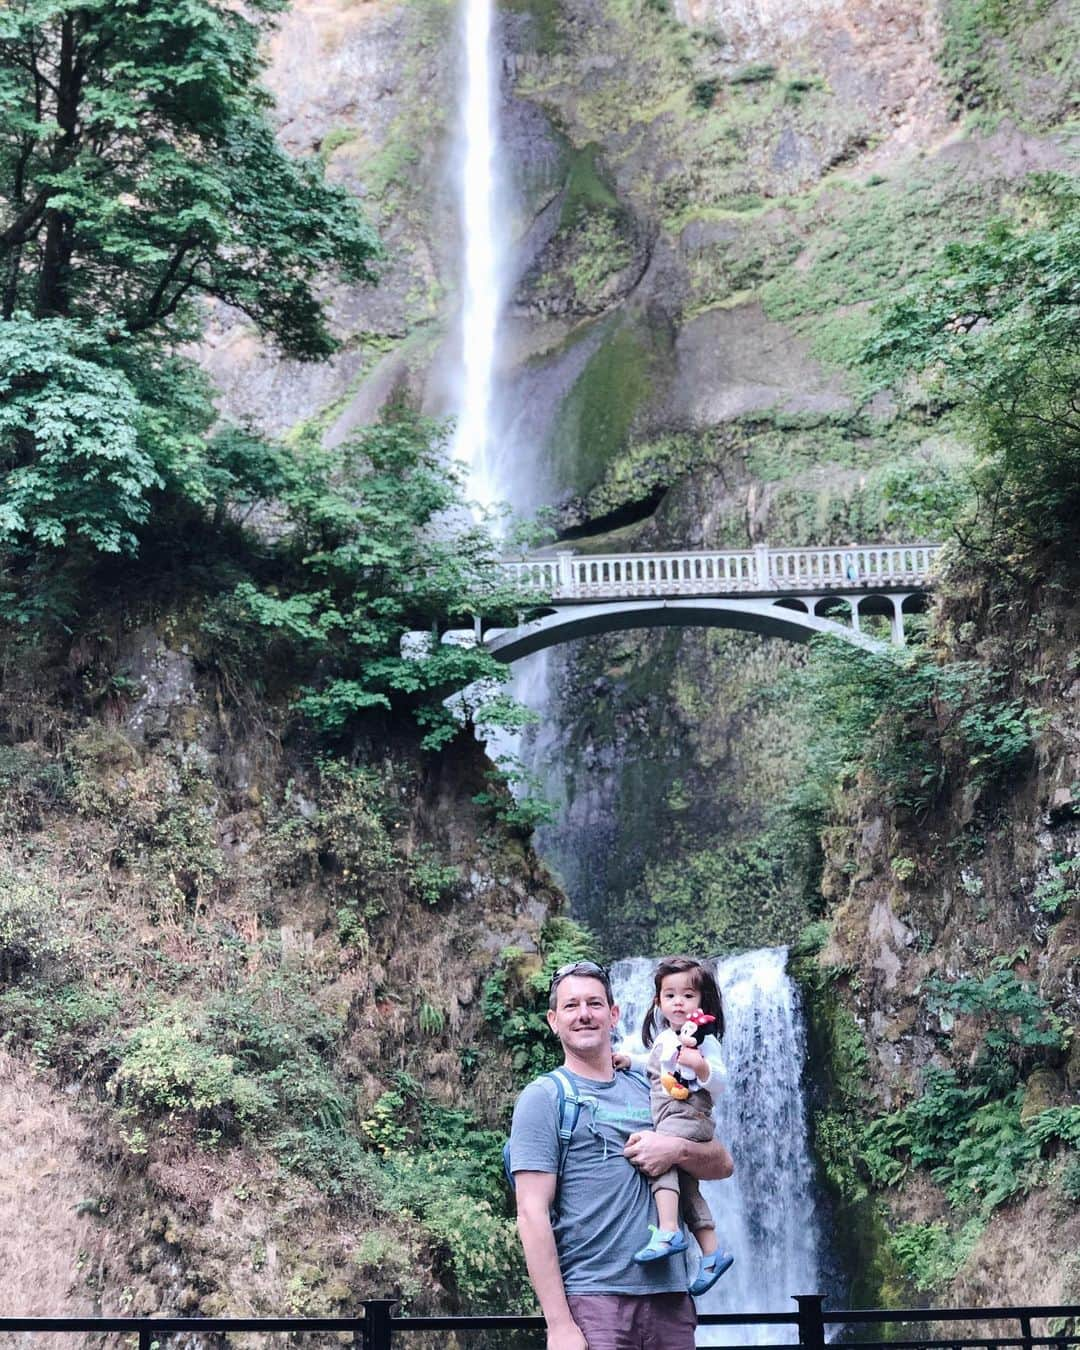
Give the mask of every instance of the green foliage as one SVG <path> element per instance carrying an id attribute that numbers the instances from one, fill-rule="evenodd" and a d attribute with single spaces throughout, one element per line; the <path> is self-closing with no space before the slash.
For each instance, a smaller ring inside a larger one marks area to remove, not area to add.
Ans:
<path id="1" fill-rule="evenodd" d="M 484 1019 L 509 1050 L 516 1081 L 525 1083 L 562 1062 L 562 1052 L 547 1023 L 548 990 L 555 971 L 565 964 L 595 957 L 595 943 L 591 934 L 571 919 L 560 916 L 548 920 L 540 931 L 540 964 L 531 965 L 519 948 L 507 948 L 501 953 L 499 966 L 483 985 L 482 1008 Z"/>
<path id="2" fill-rule="evenodd" d="M 65 319 L 34 320 L 20 315 L 0 326 L 0 466 L 7 468 L 0 514 L 0 546 L 27 537 L 37 545 L 60 548 L 79 536 L 103 552 L 133 551 L 137 545 L 135 528 L 149 518 L 149 492 L 165 483 L 138 433 L 143 410 L 130 379 L 110 365 L 105 324 L 81 325 Z"/>
<path id="3" fill-rule="evenodd" d="M 1080 197 L 1072 180 L 1045 174 L 1031 180 L 1024 223 L 996 220 L 975 243 L 950 245 L 935 268 L 885 313 L 878 336 L 867 346 L 866 359 L 882 378 L 897 382 L 915 374 L 921 377 L 914 399 L 956 405 L 980 460 L 974 477 L 978 511 L 966 531 L 989 551 L 997 538 L 1006 550 L 1051 550 L 1068 563 L 1075 559 L 1073 526 L 1080 506 L 1080 429 L 1073 406 L 1080 365 Z"/>
<path id="4" fill-rule="evenodd" d="M 779 822 L 748 839 L 694 851 L 688 855 L 647 865 L 645 877 L 658 948 L 667 951 L 725 950 L 746 945 L 767 945 L 781 940 L 802 917 L 801 866 L 798 844 Z"/>
<path id="5" fill-rule="evenodd" d="M 1069 1200 L 1076 1204 L 1080 1204 L 1080 1152 L 1067 1159 L 1061 1171 L 1059 1180 L 1062 1193 Z"/>
<path id="6" fill-rule="evenodd" d="M 529 833 L 539 825 L 551 822 L 554 817 L 554 805 L 538 792 L 541 785 L 539 777 L 526 768 L 520 760 L 503 756 L 498 762 L 498 766 L 484 774 L 489 786 L 471 799 L 478 805 L 490 808 L 497 819 L 510 828 Z"/>
<path id="7" fill-rule="evenodd" d="M 1046 873 L 1038 882 L 1035 888 L 1034 901 L 1039 910 L 1052 918 L 1057 918 L 1075 901 L 1080 893 L 1080 857 L 1058 858 L 1052 861 Z"/>
<path id="8" fill-rule="evenodd" d="M 1080 1106 L 1071 1105 L 1046 1108 L 1028 1122 L 1028 1133 L 1038 1144 L 1043 1145 L 1053 1141 L 1060 1141 L 1076 1149 L 1080 1149 Z"/>
<path id="9" fill-rule="evenodd" d="M 305 1124 L 281 1129 L 270 1138 L 270 1146 L 283 1168 L 308 1179 L 326 1195 L 336 1200 L 379 1195 L 381 1181 L 379 1164 L 355 1135 Z"/>
<path id="10" fill-rule="evenodd" d="M 962 514 L 970 500 L 972 489 L 968 474 L 953 463 L 939 463 L 925 460 L 917 462 L 908 461 L 887 466 L 882 476 L 881 491 L 884 508 L 882 524 L 892 537 L 902 534 L 910 538 L 925 539 L 941 539 L 947 536 L 953 524 Z"/>
<path id="11" fill-rule="evenodd" d="M 361 1128 L 367 1141 L 385 1155 L 403 1148 L 410 1134 L 410 1125 L 404 1114 L 412 1096 L 402 1084 L 397 1089 L 384 1092 L 375 1102 L 368 1117 L 361 1122 Z"/>
<path id="12" fill-rule="evenodd" d="M 16 871 L 5 861 L 0 860 L 0 983 L 11 981 L 16 974 L 57 960 L 63 955 L 68 944 L 59 921 L 60 908 L 57 893 L 32 877 Z"/>
<path id="13" fill-rule="evenodd" d="M 346 191 L 325 185 L 315 162 L 291 160 L 279 147 L 266 114 L 269 98 L 258 83 L 262 62 L 258 47 L 278 0 L 261 0 L 242 13 L 214 0 L 73 8 L 56 0 L 20 0 L 6 7 L 0 33 L 0 201 L 3 211 L 0 258 L 7 281 L 3 317 L 22 309 L 38 318 L 105 319 L 117 335 L 166 330 L 188 299 L 202 292 L 234 305 L 298 356 L 322 355 L 332 348 L 311 283 L 328 266 L 339 266 L 348 277 L 365 278 L 377 246 Z"/>
<path id="14" fill-rule="evenodd" d="M 973 1017 L 983 1033 L 982 1042 L 985 1054 L 991 1059 L 1008 1057 L 1018 1065 L 1023 1051 L 1039 1048 L 1061 1049 L 1064 1045 L 1065 1023 L 1045 1003 L 1033 982 L 1020 979 L 1011 969 L 995 970 L 982 979 L 963 978 L 952 981 L 933 979 L 926 981 L 925 990 L 929 1006 L 934 1009 Z"/>
<path id="15" fill-rule="evenodd" d="M 401 413 L 329 453 L 316 444 L 299 446 L 279 495 L 289 523 L 277 551 L 282 574 L 272 587 L 241 581 L 217 618 L 217 629 L 235 646 L 238 630 L 248 633 L 248 659 L 264 652 L 267 638 L 304 685 L 296 704 L 322 736 L 333 742 L 348 734 L 358 718 L 374 709 L 414 709 L 428 748 L 441 748 L 460 731 L 461 718 L 443 702 L 448 693 L 480 682 L 480 708 L 474 711 L 490 723 L 508 715 L 505 707 L 486 708 L 507 672 L 483 647 L 433 642 L 405 655 L 400 648 L 404 634 L 480 614 L 505 623 L 531 603 L 494 567 L 499 551 L 491 532 L 479 525 L 446 526 L 447 519 L 465 520 L 461 465 L 447 457 L 447 428 Z"/>
<path id="16" fill-rule="evenodd" d="M 1080 1107 L 1052 1107 L 1022 1122 L 1023 1091 L 1020 1087 L 996 1097 L 993 1084 L 982 1080 L 963 1085 L 954 1071 L 930 1066 L 924 1072 L 922 1095 L 903 1109 L 870 1122 L 863 1131 L 862 1156 L 876 1184 L 896 1185 L 909 1167 L 927 1166 L 934 1181 L 943 1187 L 951 1204 L 962 1210 L 974 1209 L 984 1217 L 1000 1204 L 1040 1183 L 1044 1173 L 1039 1161 L 1048 1143 L 1059 1140 L 1075 1148 L 1080 1140 Z"/>
<path id="17" fill-rule="evenodd" d="M 717 78 L 713 77 L 696 81 L 692 87 L 691 100 L 694 106 L 703 109 L 711 109 L 722 82 Z"/>
<path id="18" fill-rule="evenodd" d="M 409 875 L 412 888 L 423 903 L 433 906 L 452 894 L 462 880 L 458 865 L 441 863 L 433 850 L 428 846 L 421 846 L 409 861 Z"/>
<path id="19" fill-rule="evenodd" d="M 256 1123 L 268 1113 L 272 1101 L 253 1078 L 239 1071 L 235 1058 L 221 1053 L 192 1032 L 192 1009 L 172 1007 L 162 1010 L 128 1036 L 122 1051 L 115 1079 L 123 1100 L 150 1112 L 159 1113 L 192 1110 L 219 1118 L 233 1114 L 243 1123 Z"/>
<path id="20" fill-rule="evenodd" d="M 73 7 L 60 0 L 17 0 L 0 11 L 0 478 L 0 542 L 22 561 L 56 553 L 134 553 L 154 513 L 179 503 L 197 514 L 219 499 L 234 448 L 207 443 L 216 413 L 194 364 L 171 355 L 178 342 L 196 336 L 202 324 L 197 299 L 210 296 L 240 310 L 290 355 L 314 359 L 335 350 L 314 286 L 330 270 L 354 280 L 369 280 L 377 243 L 346 190 L 325 184 L 317 161 L 291 159 L 281 150 L 266 114 L 270 99 L 259 84 L 261 39 L 279 3 L 261 0 L 243 11 L 215 0 Z"/>
<path id="21" fill-rule="evenodd" d="M 812 661 L 795 679 L 809 705 L 815 733 L 811 740 L 807 774 L 790 795 L 789 810 L 808 829 L 818 828 L 838 786 L 862 768 L 871 771 L 888 803 L 921 813 L 931 808 L 953 771 L 979 787 L 990 787 L 1018 766 L 1030 752 L 1042 717 L 1021 699 L 1006 696 L 1006 675 L 975 662 L 934 663 L 913 648 L 902 655 L 855 652 L 829 639 L 813 643 Z"/>
<path id="22" fill-rule="evenodd" d="M 890 1235 L 890 1247 L 916 1288 L 925 1291 L 938 1290 L 954 1278 L 985 1229 L 985 1219 L 974 1217 L 966 1221 L 955 1233 L 944 1221 L 902 1224 Z"/>
<path id="23" fill-rule="evenodd" d="M 824 1171 L 827 1181 L 846 1202 L 856 1202 L 866 1197 L 868 1190 L 865 1178 L 859 1167 L 860 1147 L 862 1140 L 860 1126 L 851 1112 L 839 1111 L 819 1111 L 813 1117 L 813 1141 L 814 1153 Z"/>
<path id="24" fill-rule="evenodd" d="M 734 85 L 763 83 L 773 80 L 777 73 L 776 67 L 769 64 L 760 63 L 746 66 L 728 77 L 728 82 Z"/>
<path id="25" fill-rule="evenodd" d="M 1007 112 L 1022 125 L 1048 126 L 1075 109 L 1075 80 L 1071 78 L 1071 61 L 1074 51 L 1067 19 L 1070 9 L 1051 0 L 949 0 L 942 6 L 942 66 L 960 107 L 980 110 L 982 117 Z"/>
<path id="26" fill-rule="evenodd" d="M 111 1062 L 114 1050 L 109 1029 L 121 1006 L 120 996 L 111 991 L 100 991 L 83 982 L 73 981 L 59 984 L 24 982 L 0 994 L 0 1041 L 7 1047 L 26 1046 L 37 1064 L 71 1073 L 86 1072 L 96 1061 Z"/>

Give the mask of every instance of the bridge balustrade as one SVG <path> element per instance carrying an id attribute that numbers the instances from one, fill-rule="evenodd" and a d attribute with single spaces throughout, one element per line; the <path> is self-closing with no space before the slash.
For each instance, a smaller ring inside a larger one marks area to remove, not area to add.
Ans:
<path id="1" fill-rule="evenodd" d="M 789 549 L 759 546 L 755 549 L 586 555 L 563 551 L 550 558 L 531 558 L 503 563 L 506 577 L 527 589 L 547 592 L 553 601 L 671 596 L 775 594 L 801 590 L 853 591 L 876 587 L 926 587 L 939 546 L 930 544 Z"/>

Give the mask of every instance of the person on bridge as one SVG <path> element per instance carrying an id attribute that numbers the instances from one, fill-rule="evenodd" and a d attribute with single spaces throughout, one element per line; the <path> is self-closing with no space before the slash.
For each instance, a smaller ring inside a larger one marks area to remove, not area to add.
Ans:
<path id="1" fill-rule="evenodd" d="M 543 1076 L 524 1088 L 515 1107 L 509 1149 L 517 1196 L 518 1226 L 530 1278 L 546 1321 L 548 1350 L 693 1350 L 696 1318 L 682 1253 L 648 1265 L 633 1262 L 641 1232 L 655 1210 L 648 1180 L 677 1167 L 698 1179 L 721 1180 L 735 1171 L 730 1153 L 718 1140 L 700 1143 L 652 1131 L 648 1087 L 635 1075 L 614 1070 L 611 1038 L 619 1016 L 606 970 L 591 961 L 561 967 L 551 981 L 547 1019 L 565 1054 L 563 1070 L 581 1105 L 564 1146 L 560 1140 L 560 1092 L 550 1075 Z"/>
<path id="2" fill-rule="evenodd" d="M 615 1054 L 615 1068 L 643 1067 L 648 1075 L 653 1124 L 658 1133 L 701 1142 L 713 1139 L 715 1132 L 713 1117 L 714 1096 L 726 1075 L 719 1043 L 725 1030 L 721 995 L 712 972 L 702 962 L 684 955 L 661 959 L 654 974 L 654 999 L 646 1013 L 640 1036 L 648 1054 L 639 1065 L 634 1056 Z M 679 1223 L 680 1209 L 702 1252 L 701 1266 L 688 1291 L 696 1297 L 708 1291 L 733 1263 L 733 1256 L 719 1249 L 713 1216 L 693 1176 L 673 1169 L 651 1180 L 659 1221 L 652 1227 L 650 1240 L 633 1258 L 640 1263 L 662 1261 L 688 1247 Z"/>

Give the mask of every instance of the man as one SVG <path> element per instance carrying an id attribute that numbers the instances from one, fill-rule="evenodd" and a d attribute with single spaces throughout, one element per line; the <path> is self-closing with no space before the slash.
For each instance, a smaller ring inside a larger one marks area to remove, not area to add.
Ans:
<path id="1" fill-rule="evenodd" d="M 637 1079 L 613 1071 L 611 1034 L 619 1019 L 606 972 L 593 962 L 579 962 L 559 969 L 551 984 L 547 1021 L 563 1047 L 565 1066 L 583 1102 L 561 1169 L 557 1089 L 550 1078 L 537 1079 L 522 1092 L 515 1108 L 510 1144 L 510 1164 L 515 1177 L 519 1230 L 530 1278 L 546 1321 L 548 1350 L 693 1350 L 696 1321 L 683 1254 L 642 1266 L 631 1259 L 652 1212 L 652 1196 L 646 1179 L 678 1166 L 701 1180 L 728 1178 L 735 1169 L 729 1152 L 720 1142 L 696 1143 L 653 1133 L 647 1091 Z"/>

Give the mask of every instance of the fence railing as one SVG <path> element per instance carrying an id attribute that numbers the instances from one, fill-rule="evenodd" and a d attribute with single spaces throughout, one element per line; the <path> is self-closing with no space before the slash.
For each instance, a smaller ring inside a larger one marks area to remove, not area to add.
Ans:
<path id="1" fill-rule="evenodd" d="M 545 592 L 554 601 L 655 596 L 739 594 L 773 594 L 795 590 L 850 591 L 870 588 L 929 587 L 932 565 L 941 545 L 923 543 L 908 545 L 853 545 L 837 548 L 769 548 L 766 544 L 747 550 L 635 553 L 581 556 L 565 550 L 549 556 L 506 561 L 501 565 L 506 577 L 524 588 Z"/>
<path id="2" fill-rule="evenodd" d="M 1004 1350 L 1004 1346 L 1030 1350 L 1047 1345 L 1062 1350 L 1080 1344 L 1080 1306 L 1044 1306 L 884 1310 L 880 1309 L 824 1310 L 822 1294 L 793 1296 L 797 1311 L 769 1313 L 707 1313 L 699 1315 L 699 1325 L 714 1327 L 773 1327 L 787 1329 L 795 1344 L 819 1350 L 827 1344 L 828 1328 L 842 1329 L 842 1344 L 856 1350 Z M 0 1317 L 0 1332 L 137 1335 L 139 1350 L 165 1349 L 169 1335 L 213 1335 L 220 1340 L 236 1333 L 330 1333 L 351 1335 L 355 1350 L 388 1350 L 406 1345 L 399 1337 L 417 1332 L 512 1331 L 543 1333 L 543 1318 L 524 1315 L 451 1316 L 395 1316 L 396 1299 L 364 1300 L 362 1316 L 337 1318 L 203 1318 L 155 1317 L 84 1318 Z M 967 1331 L 967 1327 L 1004 1324 L 987 1336 Z M 869 1338 L 856 1334 L 861 1327 L 877 1327 L 888 1333 Z M 912 1333 L 907 1338 L 895 1335 L 895 1329 L 907 1325 Z M 1035 1328 L 1040 1321 L 1047 1324 L 1045 1331 Z M 949 1334 L 949 1323 L 958 1328 Z"/>

